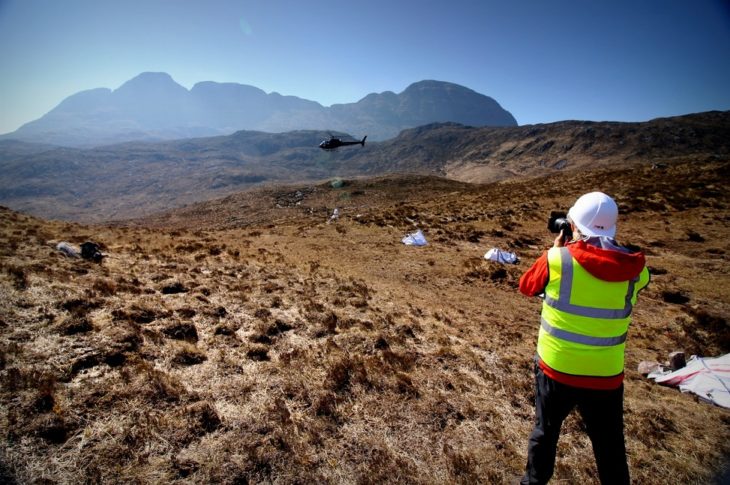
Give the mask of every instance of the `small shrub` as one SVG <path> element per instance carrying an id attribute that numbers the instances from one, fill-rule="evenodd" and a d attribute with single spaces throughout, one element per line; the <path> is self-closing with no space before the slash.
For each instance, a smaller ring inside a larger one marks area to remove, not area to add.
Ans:
<path id="1" fill-rule="evenodd" d="M 52 444 L 60 444 L 65 443 L 75 427 L 73 423 L 57 415 L 47 413 L 40 416 L 32 422 L 28 430 L 30 434 L 34 435 Z"/>
<path id="2" fill-rule="evenodd" d="M 163 286 L 161 290 L 162 294 L 173 294 L 184 293 L 189 291 L 181 282 L 176 282 L 169 285 Z"/>
<path id="3" fill-rule="evenodd" d="M 260 308 L 255 311 L 254 316 L 259 319 L 264 320 L 268 319 L 271 315 L 271 311 L 265 308 Z"/>
<path id="4" fill-rule="evenodd" d="M 83 370 L 94 367 L 98 366 L 103 360 L 103 356 L 98 352 L 94 352 L 83 356 L 77 359 L 72 363 L 71 368 L 71 375 L 74 376 Z"/>
<path id="5" fill-rule="evenodd" d="M 126 355 L 120 350 L 115 350 L 106 354 L 104 358 L 104 363 L 111 367 L 119 367 L 123 365 L 126 361 Z"/>
<path id="6" fill-rule="evenodd" d="M 698 233 L 692 230 L 687 230 L 687 235 L 688 241 L 695 242 L 705 242 L 705 238 Z"/>
<path id="7" fill-rule="evenodd" d="M 161 332 L 170 338 L 178 340 L 182 340 L 190 342 L 198 342 L 198 334 L 195 325 L 191 323 L 181 322 L 177 322 L 163 329 Z"/>
<path id="8" fill-rule="evenodd" d="M 266 347 L 258 346 L 254 346 L 247 351 L 247 357 L 252 360 L 257 361 L 269 361 L 270 359 L 268 354 L 268 350 Z"/>
<path id="9" fill-rule="evenodd" d="M 55 402 L 52 391 L 41 390 L 34 400 L 32 406 L 32 407 L 35 412 L 42 413 L 49 412 L 53 409 Z"/>
<path id="10" fill-rule="evenodd" d="M 134 375 L 138 376 L 136 389 L 132 389 L 136 394 L 140 394 L 151 401 L 179 402 L 187 393 L 184 385 L 177 379 L 173 376 L 155 368 L 144 362 L 137 366 L 137 371 Z"/>
<path id="11" fill-rule="evenodd" d="M 143 289 L 143 285 L 137 278 L 133 278 L 131 281 L 127 281 L 124 277 L 118 278 L 116 288 L 118 292 L 123 292 L 133 294 L 138 294 L 142 293 Z"/>
<path id="12" fill-rule="evenodd" d="M 178 251 L 176 252 L 186 253 L 190 253 L 195 252 L 203 248 L 203 245 L 197 242 L 193 242 L 195 243 L 184 244 L 180 244 L 174 247 Z"/>
<path id="13" fill-rule="evenodd" d="M 458 452 L 445 445 L 445 450 L 448 461 L 450 471 L 457 479 L 457 483 L 477 483 L 483 480 L 482 479 L 477 471 L 479 460 L 474 456 L 473 452 Z"/>
<path id="14" fill-rule="evenodd" d="M 185 366 L 197 365 L 207 360 L 207 358 L 203 351 L 202 351 L 193 345 L 187 344 L 181 344 L 178 348 L 172 360 L 174 364 Z"/>
<path id="15" fill-rule="evenodd" d="M 123 324 L 121 325 L 114 325 L 109 334 L 116 348 L 122 351 L 133 352 L 137 350 L 142 345 L 143 341 L 139 327 L 131 324 Z"/>
<path id="16" fill-rule="evenodd" d="M 694 323 L 688 323 L 683 326 L 685 332 L 692 335 L 697 342 L 701 347 L 700 355 L 707 355 L 724 354 L 730 351 L 730 325 L 725 317 L 711 313 L 701 308 L 689 308 L 686 313 L 693 318 Z"/>
<path id="17" fill-rule="evenodd" d="M 132 307 L 128 310 L 119 309 L 112 311 L 113 318 L 118 321 L 129 321 L 138 324 L 148 324 L 158 319 L 171 316 L 170 312 L 157 311 L 151 308 L 143 307 L 136 305 L 132 305 Z"/>
<path id="18" fill-rule="evenodd" d="M 494 270 L 489 274 L 489 278 L 494 281 L 504 280 L 507 276 L 507 271 L 503 268 L 498 268 Z"/>
<path id="19" fill-rule="evenodd" d="M 293 327 L 289 324 L 281 320 L 278 319 L 267 329 L 266 334 L 273 337 L 277 336 L 287 331 L 292 330 Z"/>
<path id="20" fill-rule="evenodd" d="M 29 287 L 29 283 L 26 272 L 23 268 L 15 266 L 11 266 L 5 269 L 11 277 L 13 281 L 13 286 L 18 290 L 24 290 Z"/>
<path id="21" fill-rule="evenodd" d="M 330 312 L 324 316 L 321 320 L 322 326 L 323 324 L 324 329 L 327 333 L 332 334 L 336 333 L 336 331 L 338 320 L 338 316 L 334 312 Z"/>
<path id="22" fill-rule="evenodd" d="M 212 432 L 218 429 L 222 423 L 220 418 L 214 408 L 206 400 L 189 405 L 186 409 L 186 413 L 191 424 L 192 431 L 196 434 L 200 435 Z"/>
<path id="23" fill-rule="evenodd" d="M 214 330 L 214 335 L 218 335 L 231 336 L 235 334 L 235 329 L 229 326 L 225 325 L 218 325 Z"/>
<path id="24" fill-rule="evenodd" d="M 282 286 L 275 282 L 270 281 L 266 283 L 265 283 L 262 288 L 266 293 L 270 293 L 277 292 L 281 291 L 283 288 Z"/>
<path id="25" fill-rule="evenodd" d="M 86 316 L 87 313 L 101 306 L 101 301 L 90 299 L 71 299 L 59 304 L 59 307 L 67 311 L 72 315 L 78 317 Z"/>
<path id="26" fill-rule="evenodd" d="M 664 290 L 660 293 L 664 302 L 675 304 L 684 304 L 690 301 L 690 298 L 684 293 L 680 291 Z"/>
<path id="27" fill-rule="evenodd" d="M 364 364 L 361 359 L 345 356 L 330 366 L 327 372 L 324 383 L 324 387 L 338 393 L 349 392 L 354 384 L 369 384 L 367 373 Z"/>
<path id="28" fill-rule="evenodd" d="M 181 460 L 174 456 L 173 456 L 171 460 L 172 465 L 173 469 L 176 473 L 179 478 L 186 478 L 200 469 L 200 464 L 194 461 L 190 460 Z"/>
<path id="29" fill-rule="evenodd" d="M 104 296 L 109 296 L 114 295 L 117 291 L 117 285 L 112 281 L 105 279 L 97 279 L 92 286 L 92 289 L 97 293 Z"/>
<path id="30" fill-rule="evenodd" d="M 331 392 L 327 392 L 318 397 L 314 404 L 313 408 L 316 416 L 329 418 L 337 420 L 338 416 L 337 409 L 337 396 Z"/>
<path id="31" fill-rule="evenodd" d="M 250 335 L 249 339 L 251 342 L 264 345 L 270 345 L 273 343 L 272 338 L 264 334 L 255 334 L 251 336 Z"/>
<path id="32" fill-rule="evenodd" d="M 196 311 L 195 310 L 191 308 L 186 307 L 176 310 L 177 314 L 182 318 L 187 319 L 191 319 L 196 315 Z"/>
<path id="33" fill-rule="evenodd" d="M 417 359 L 417 354 L 413 352 L 400 353 L 389 350 L 384 350 L 382 353 L 383 360 L 390 366 L 401 371 L 408 371 L 413 368 Z"/>
<path id="34" fill-rule="evenodd" d="M 397 373 L 396 375 L 395 388 L 396 392 L 409 396 L 414 397 L 418 397 L 420 394 L 418 390 L 414 384 L 411 378 L 407 374 L 403 373 Z"/>
<path id="35" fill-rule="evenodd" d="M 86 333 L 92 331 L 93 327 L 87 318 L 83 317 L 74 317 L 62 323 L 58 327 L 58 331 L 63 335 L 69 336 L 74 335 L 81 333 Z"/>

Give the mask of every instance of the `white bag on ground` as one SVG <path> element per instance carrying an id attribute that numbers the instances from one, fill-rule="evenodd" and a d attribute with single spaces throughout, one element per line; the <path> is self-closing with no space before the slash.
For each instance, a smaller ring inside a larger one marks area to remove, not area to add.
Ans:
<path id="1" fill-rule="evenodd" d="M 504 264 L 515 264 L 519 262 L 519 258 L 517 257 L 515 253 L 504 251 L 497 248 L 492 248 L 486 253 L 484 257 L 485 259 L 497 262 Z"/>
<path id="2" fill-rule="evenodd" d="M 422 246 L 428 245 L 424 235 L 420 229 L 418 231 L 409 234 L 402 239 L 402 242 L 407 245 Z"/>
<path id="3" fill-rule="evenodd" d="M 75 258 L 80 258 L 81 254 L 79 249 L 67 242 L 63 241 L 57 244 L 56 249 L 68 257 Z"/>
<path id="4" fill-rule="evenodd" d="M 649 374 L 649 378 L 654 379 L 657 383 L 672 386 L 678 386 L 681 391 L 694 393 L 703 399 L 726 408 L 730 408 L 730 353 L 716 358 L 705 358 L 692 356 L 685 367 L 672 372 L 655 371 Z"/>

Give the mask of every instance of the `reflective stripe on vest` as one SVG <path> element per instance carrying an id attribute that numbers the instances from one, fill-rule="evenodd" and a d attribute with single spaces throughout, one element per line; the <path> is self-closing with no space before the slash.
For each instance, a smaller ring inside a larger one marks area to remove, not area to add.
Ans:
<path id="1" fill-rule="evenodd" d="M 541 326 L 547 333 L 553 336 L 570 342 L 594 346 L 603 346 L 607 347 L 621 344 L 625 342 L 627 337 L 627 333 L 614 337 L 596 337 L 579 334 L 571 332 L 551 326 L 545 319 L 541 317 Z"/>
<path id="2" fill-rule="evenodd" d="M 609 319 L 621 319 L 629 317 L 632 311 L 632 300 L 636 283 L 639 279 L 639 276 L 629 281 L 623 309 L 613 309 L 597 308 L 575 305 L 570 303 L 573 283 L 573 260 L 568 247 L 560 247 L 561 259 L 561 277 L 559 298 L 555 299 L 546 294 L 544 300 L 546 304 L 561 311 L 576 315 L 594 318 Z"/>

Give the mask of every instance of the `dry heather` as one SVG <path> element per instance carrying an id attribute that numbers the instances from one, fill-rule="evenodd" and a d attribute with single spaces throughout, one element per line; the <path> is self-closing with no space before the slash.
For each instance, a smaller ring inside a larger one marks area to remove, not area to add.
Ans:
<path id="1" fill-rule="evenodd" d="M 646 251 L 653 279 L 636 310 L 627 349 L 626 434 L 631 474 L 637 483 L 707 483 L 724 468 L 729 452 L 730 412 L 646 380 L 635 371 L 640 360 L 664 360 L 672 349 L 709 356 L 730 351 L 728 162 L 697 161 L 656 168 L 592 172 L 482 186 L 403 177 L 354 182 L 336 190 L 325 185 L 235 197 L 127 226 L 90 226 L 38 220 L 6 210 L 0 211 L 0 408 L 0 479 L 22 483 L 119 482 L 184 483 L 509 483 L 522 473 L 533 415 L 532 364 L 540 303 L 517 294 L 518 277 L 552 240 L 543 227 L 549 210 L 567 207 L 580 193 L 599 188 L 615 195 L 623 212 L 619 234 Z M 579 417 L 570 416 L 560 439 L 555 481 L 595 483 L 591 448 Z M 110 256 L 100 265 L 62 257 L 53 247 L 59 241 L 99 241 Z M 516 251 L 522 259 L 517 266 L 501 266 L 481 258 L 493 246 Z M 423 248 L 405 247 L 399 239 L 417 223 L 431 243 Z M 341 218 L 331 225 L 324 222 L 335 205 L 341 208 Z"/>

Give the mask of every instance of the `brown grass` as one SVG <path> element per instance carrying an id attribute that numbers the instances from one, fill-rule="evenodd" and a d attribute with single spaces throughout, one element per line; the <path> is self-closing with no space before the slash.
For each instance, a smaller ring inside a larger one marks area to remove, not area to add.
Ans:
<path id="1" fill-rule="evenodd" d="M 649 169 L 578 174 L 560 179 L 562 194 L 554 194 L 555 178 L 468 188 L 424 199 L 416 191 L 400 194 L 395 183 L 382 200 L 370 187 L 345 202 L 337 225 L 325 224 L 331 210 L 260 207 L 263 223 L 248 228 L 220 227 L 226 215 L 222 208 L 210 221 L 187 219 L 197 229 L 87 226 L 39 220 L 5 210 L 0 213 L 0 478 L 21 483 L 52 482 L 229 483 L 509 483 L 522 474 L 533 415 L 532 366 L 540 302 L 522 297 L 515 290 L 520 275 L 551 241 L 543 220 L 550 210 L 567 207 L 581 191 L 598 187 L 615 195 L 624 210 L 619 234 L 647 251 L 653 279 L 636 309 L 627 348 L 626 434 L 631 472 L 635 483 L 708 483 L 728 460 L 730 415 L 687 394 L 653 384 L 634 371 L 641 360 L 665 360 L 671 350 L 712 356 L 729 351 L 728 203 L 727 163 L 677 164 L 659 177 Z M 579 418 L 571 414 L 560 441 L 555 481 L 594 483 L 596 473 L 589 442 Z M 101 266 L 67 259 L 54 252 L 53 241 L 99 240 L 111 255 Z M 518 251 L 522 263 L 503 267 L 481 257 L 492 246 Z M 405 247 L 399 241 L 417 219 L 431 244 L 422 248 Z M 697 192 L 711 185 L 718 189 L 713 199 L 697 199 Z M 649 210 L 641 203 L 647 196 L 655 203 Z M 323 198 L 314 207 L 334 207 Z M 688 236 L 687 226 L 702 237 Z"/>

